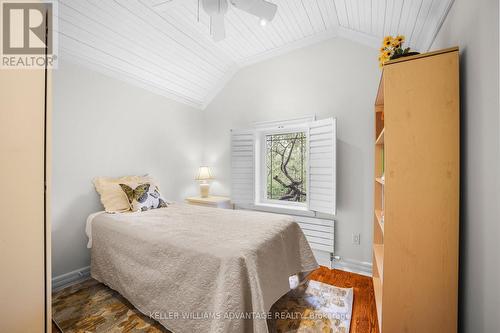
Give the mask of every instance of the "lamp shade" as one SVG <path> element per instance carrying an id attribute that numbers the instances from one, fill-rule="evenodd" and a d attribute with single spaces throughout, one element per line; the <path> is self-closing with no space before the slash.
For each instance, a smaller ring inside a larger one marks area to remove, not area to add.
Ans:
<path id="1" fill-rule="evenodd" d="M 198 180 L 210 180 L 214 178 L 210 168 L 207 166 L 201 166 L 199 169 L 195 179 Z"/>

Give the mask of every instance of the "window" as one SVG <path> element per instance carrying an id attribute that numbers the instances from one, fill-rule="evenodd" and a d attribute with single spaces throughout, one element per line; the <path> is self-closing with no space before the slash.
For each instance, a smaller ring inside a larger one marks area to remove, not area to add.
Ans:
<path id="1" fill-rule="evenodd" d="M 306 144 L 306 132 L 293 132 L 295 133 L 271 134 L 265 136 L 265 142 L 266 148 L 265 153 L 266 173 L 266 182 L 265 186 L 266 192 L 266 199 L 302 203 L 306 202 L 307 191 L 306 176 L 306 153 L 307 149 Z"/>
<path id="2" fill-rule="evenodd" d="M 318 120 L 310 117 L 285 121 L 259 123 L 249 129 L 231 130 L 231 201 L 239 207 L 245 208 L 314 216 L 317 212 L 334 215 L 336 210 L 336 147 L 336 121 L 332 118 Z"/>

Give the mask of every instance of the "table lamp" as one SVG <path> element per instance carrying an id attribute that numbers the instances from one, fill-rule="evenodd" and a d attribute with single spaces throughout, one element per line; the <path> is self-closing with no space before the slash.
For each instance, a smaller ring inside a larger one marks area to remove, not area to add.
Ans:
<path id="1" fill-rule="evenodd" d="M 197 175 L 195 179 L 199 181 L 200 181 L 200 194 L 202 198 L 205 198 L 209 196 L 209 188 L 210 186 L 209 181 L 213 179 L 214 179 L 211 170 L 208 166 L 200 166 Z"/>

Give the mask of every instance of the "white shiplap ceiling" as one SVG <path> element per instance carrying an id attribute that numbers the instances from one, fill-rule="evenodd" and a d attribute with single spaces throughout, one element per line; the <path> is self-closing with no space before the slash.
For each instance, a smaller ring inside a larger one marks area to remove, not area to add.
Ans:
<path id="1" fill-rule="evenodd" d="M 157 93 L 198 108 L 204 108 L 239 68 L 300 47 L 338 36 L 350 39 L 377 48 L 383 36 L 389 34 L 404 34 L 407 38 L 407 45 L 420 51 L 428 50 L 454 0 L 273 0 L 278 6 L 278 12 L 274 20 L 265 27 L 260 27 L 258 18 L 231 7 L 226 16 L 226 40 L 215 43 L 210 36 L 209 18 L 201 9 L 198 13 L 198 0 L 59 0 L 59 52 L 61 57 L 105 73 Z"/>

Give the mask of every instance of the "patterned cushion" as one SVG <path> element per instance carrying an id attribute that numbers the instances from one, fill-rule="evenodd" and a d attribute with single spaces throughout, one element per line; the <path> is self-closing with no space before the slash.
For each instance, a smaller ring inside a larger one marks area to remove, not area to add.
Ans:
<path id="1" fill-rule="evenodd" d="M 119 185 L 120 184 L 127 184 L 128 186 L 135 187 L 140 184 L 149 183 L 153 184 L 156 183 L 152 177 L 147 175 L 143 176 L 126 176 L 117 178 L 105 177 L 96 177 L 93 181 L 97 192 L 99 193 L 101 202 L 103 204 L 105 211 L 109 213 L 120 212 L 125 212 L 130 210 L 130 206 Z"/>
<path id="2" fill-rule="evenodd" d="M 162 208 L 166 208 L 167 206 L 166 200 L 162 198 L 158 188 L 155 184 L 145 183 L 133 188 L 125 184 L 119 184 L 121 188 L 125 194 L 128 200 L 130 207 L 131 211 L 144 211 L 152 209 Z"/>

